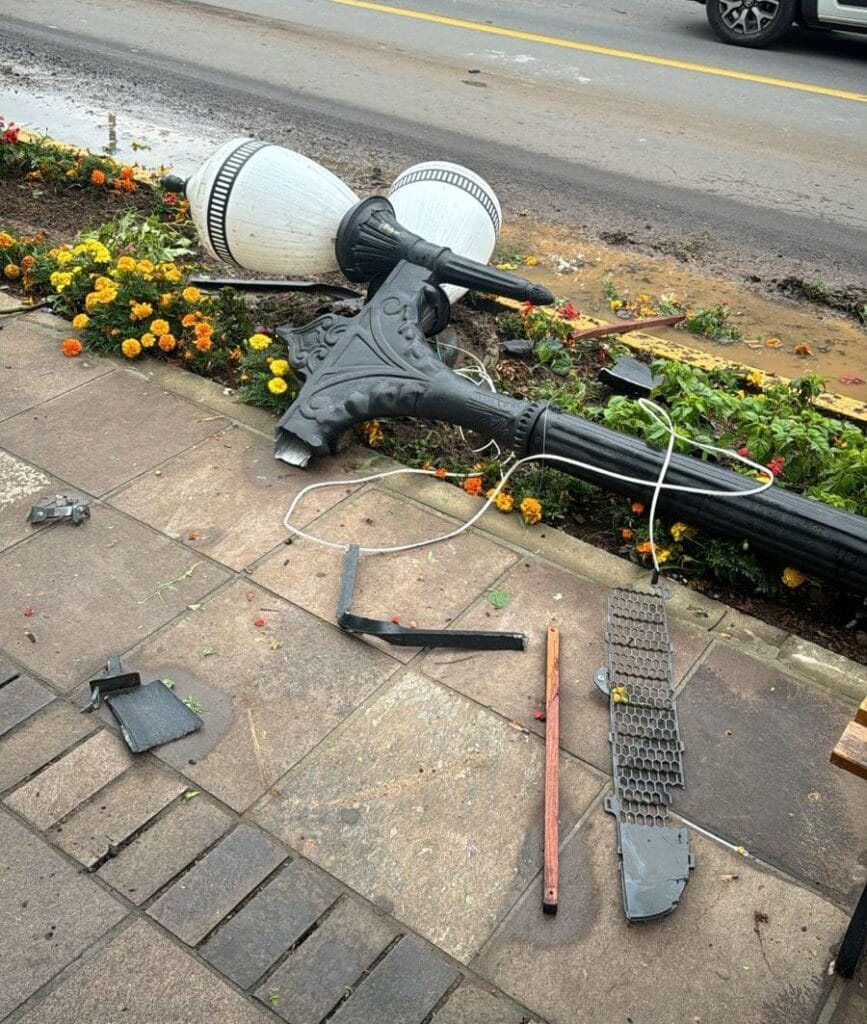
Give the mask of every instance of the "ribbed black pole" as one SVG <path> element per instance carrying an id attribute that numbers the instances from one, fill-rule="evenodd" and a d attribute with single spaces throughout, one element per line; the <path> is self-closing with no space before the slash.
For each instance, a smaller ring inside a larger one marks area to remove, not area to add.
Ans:
<path id="1" fill-rule="evenodd" d="M 867 592 L 867 519 L 775 486 L 763 492 L 739 498 L 719 498 L 662 490 L 658 504 L 658 512 L 719 535 L 749 542 L 751 547 L 783 563 L 858 592 Z M 544 452 L 573 458 L 618 474 L 652 481 L 658 476 L 665 452 L 638 439 L 576 417 L 550 410 L 536 418 L 527 442 L 527 454 Z M 726 491 L 747 491 L 757 482 L 718 465 L 689 456 L 674 454 L 666 476 L 666 483 Z M 593 470 L 582 470 L 562 464 L 561 471 L 622 495 L 649 501 L 654 488 L 627 483 Z"/>

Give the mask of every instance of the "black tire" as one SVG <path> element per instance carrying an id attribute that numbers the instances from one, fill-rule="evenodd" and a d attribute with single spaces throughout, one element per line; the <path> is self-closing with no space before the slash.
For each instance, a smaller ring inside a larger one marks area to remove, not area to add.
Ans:
<path id="1" fill-rule="evenodd" d="M 716 35 L 724 42 L 735 45 L 758 48 L 770 45 L 778 41 L 791 27 L 798 12 L 798 0 L 707 0 L 706 5 L 708 21 Z"/>

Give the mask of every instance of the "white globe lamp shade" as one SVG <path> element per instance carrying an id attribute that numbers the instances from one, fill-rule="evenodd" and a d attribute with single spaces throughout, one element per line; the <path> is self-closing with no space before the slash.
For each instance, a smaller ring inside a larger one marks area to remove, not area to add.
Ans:
<path id="1" fill-rule="evenodd" d="M 443 161 L 429 161 L 410 166 L 396 178 L 387 195 L 394 209 L 397 220 L 405 227 L 433 244 L 449 247 L 454 253 L 486 265 L 494 251 L 502 220 L 500 204 L 492 188 L 483 178 L 463 166 Z M 467 289 L 456 285 L 448 284 L 442 286 L 452 304 L 466 293 Z"/>
<path id="2" fill-rule="evenodd" d="M 321 165 L 290 149 L 248 138 L 239 138 L 222 145 L 185 184 L 191 214 L 205 249 L 214 257 L 252 271 L 275 275 L 317 275 L 338 269 L 335 253 L 336 232 L 344 215 L 359 199 L 345 183 Z"/>

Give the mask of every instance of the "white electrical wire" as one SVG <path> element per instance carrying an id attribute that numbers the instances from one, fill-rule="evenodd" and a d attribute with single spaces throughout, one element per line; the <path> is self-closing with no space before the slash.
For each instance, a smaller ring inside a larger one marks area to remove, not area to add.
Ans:
<path id="1" fill-rule="evenodd" d="M 692 439 L 678 433 L 666 411 L 649 399 L 641 398 L 638 403 L 650 417 L 664 426 L 669 435 L 669 441 L 657 480 L 650 481 L 625 475 L 574 459 L 545 452 L 527 456 L 517 460 L 502 474 L 499 483 L 488 492 L 485 502 L 471 518 L 454 530 L 425 540 L 387 547 L 359 547 L 360 552 L 370 554 L 387 554 L 413 550 L 454 538 L 472 527 L 492 505 L 513 473 L 524 464 L 545 461 L 587 470 L 625 483 L 654 488 L 650 511 L 650 541 L 656 579 L 659 569 L 653 535 L 653 517 L 661 491 L 665 490 L 719 498 L 738 498 L 757 494 L 771 487 L 775 478 L 767 468 L 736 452 Z M 744 490 L 726 491 L 664 483 L 676 440 L 681 440 L 701 450 L 726 455 L 768 478 L 765 482 Z M 307 494 L 322 488 L 356 486 L 398 475 L 423 475 L 441 478 L 468 478 L 482 474 L 447 472 L 402 467 L 350 480 L 323 481 L 306 486 L 294 497 L 283 520 L 285 527 L 294 535 L 334 549 L 347 550 L 351 544 L 328 541 L 291 524 L 290 520 L 296 508 Z M 543 436 L 547 434 L 547 406 L 544 413 Z"/>

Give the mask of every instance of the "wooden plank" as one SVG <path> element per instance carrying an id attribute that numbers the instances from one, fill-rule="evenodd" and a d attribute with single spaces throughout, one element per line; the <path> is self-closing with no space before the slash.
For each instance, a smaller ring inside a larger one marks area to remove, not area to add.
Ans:
<path id="1" fill-rule="evenodd" d="M 863 726 L 867 726 L 867 697 L 861 702 L 855 716 L 855 722 Z"/>
<path id="2" fill-rule="evenodd" d="M 550 626 L 547 635 L 545 768 L 544 821 L 544 848 L 543 911 L 547 914 L 556 914 L 559 900 L 559 865 L 558 861 L 559 841 L 559 709 L 560 687 L 559 650 L 560 635 L 558 627 Z"/>
<path id="3" fill-rule="evenodd" d="M 862 778 L 867 780 L 867 727 L 854 721 L 847 725 L 832 753 L 830 759 L 832 763 Z"/>

